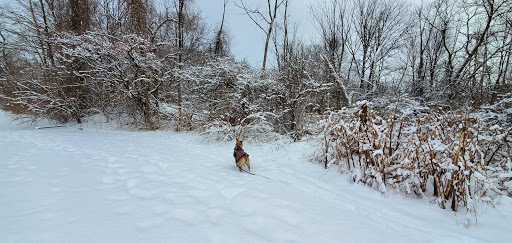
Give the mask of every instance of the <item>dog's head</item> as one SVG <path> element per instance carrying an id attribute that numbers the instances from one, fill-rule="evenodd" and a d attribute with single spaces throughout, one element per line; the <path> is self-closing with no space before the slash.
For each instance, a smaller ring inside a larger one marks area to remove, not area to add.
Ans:
<path id="1" fill-rule="evenodd" d="M 236 147 L 243 148 L 243 141 L 241 141 L 236 138 L 236 142 L 235 147 L 236 149 Z"/>

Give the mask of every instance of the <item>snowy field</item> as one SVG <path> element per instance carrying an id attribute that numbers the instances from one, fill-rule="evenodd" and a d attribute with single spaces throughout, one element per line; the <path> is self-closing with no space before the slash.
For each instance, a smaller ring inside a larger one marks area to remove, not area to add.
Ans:
<path id="1" fill-rule="evenodd" d="M 512 203 L 510 198 L 504 198 L 501 205 L 480 207 L 477 225 L 467 228 L 463 224 L 464 216 L 440 209 L 425 199 L 414 199 L 399 195 L 385 195 L 361 185 L 349 183 L 347 177 L 333 169 L 326 171 L 319 165 L 308 162 L 315 143 L 287 143 L 264 145 L 244 144 L 244 150 L 250 154 L 252 171 L 270 179 L 238 172 L 232 157 L 234 143 L 206 143 L 196 134 L 163 131 L 151 132 L 127 132 L 89 128 L 59 128 L 35 130 L 33 126 L 15 124 L 4 112 L 0 113 L 0 242 L 512 242 Z"/>

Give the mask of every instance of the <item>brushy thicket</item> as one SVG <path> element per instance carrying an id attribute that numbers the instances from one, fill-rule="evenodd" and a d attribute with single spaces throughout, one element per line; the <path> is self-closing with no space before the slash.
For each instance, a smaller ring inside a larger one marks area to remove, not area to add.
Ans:
<path id="1" fill-rule="evenodd" d="M 274 103 L 269 100 L 278 88 L 273 79 L 267 78 L 252 70 L 248 65 L 236 62 L 229 58 L 208 61 L 204 66 L 190 66 L 183 71 L 184 89 L 188 95 L 187 100 L 187 111 L 192 115 L 196 128 L 205 138 L 226 141 L 232 141 L 236 138 L 267 141 L 275 138 L 274 123 L 278 113 L 272 110 Z"/>
<path id="2" fill-rule="evenodd" d="M 236 138 L 266 141 L 277 139 L 276 124 L 279 117 L 279 111 L 273 109 L 276 103 L 271 101 L 279 88 L 273 79 L 263 77 L 261 73 L 252 70 L 248 65 L 236 62 L 231 58 L 218 58 L 205 61 L 202 65 L 184 67 L 177 75 L 181 78 L 184 93 L 183 104 L 180 118 L 178 106 L 166 102 L 162 103 L 160 111 L 165 117 L 169 117 L 170 127 L 179 127 L 183 130 L 191 130 L 200 132 L 207 140 L 232 141 Z"/>
<path id="3" fill-rule="evenodd" d="M 347 173 L 354 182 L 365 184 L 384 193 L 392 189 L 412 195 L 434 199 L 442 208 L 448 207 L 457 212 L 461 205 L 471 215 L 476 215 L 475 201 L 496 203 L 502 195 L 511 195 L 512 189 L 512 150 L 512 129 L 508 126 L 512 116 L 510 96 L 493 106 L 483 108 L 477 113 L 469 109 L 464 112 L 456 112 L 444 111 L 441 106 L 423 107 L 410 100 L 401 101 L 382 107 L 378 107 L 383 101 L 361 101 L 355 106 L 330 114 L 321 121 L 323 136 L 319 147 L 315 153 L 314 160 L 324 165 L 326 169 L 332 166 L 339 166 L 340 171 Z M 469 216 L 466 220 L 466 226 L 473 222 Z"/>

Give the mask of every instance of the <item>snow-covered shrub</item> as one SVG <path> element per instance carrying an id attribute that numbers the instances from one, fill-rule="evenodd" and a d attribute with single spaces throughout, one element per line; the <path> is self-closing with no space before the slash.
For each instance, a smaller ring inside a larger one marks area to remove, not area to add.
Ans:
<path id="1" fill-rule="evenodd" d="M 509 196 L 512 196 L 512 162 L 511 155 L 512 129 L 510 126 L 510 121 L 512 121 L 512 93 L 506 93 L 500 101 L 493 105 L 488 106 L 484 106 L 477 112 L 470 114 L 470 118 L 485 124 L 489 127 L 489 131 L 486 133 L 482 133 L 478 136 L 483 146 L 483 149 L 487 159 L 485 161 L 488 171 L 493 181 L 501 191 L 507 191 Z"/>
<path id="2" fill-rule="evenodd" d="M 56 42 L 61 48 L 62 60 L 67 62 L 80 63 L 80 68 L 75 70 L 73 74 L 86 82 L 94 99 L 91 104 L 104 113 L 119 112 L 130 115 L 137 127 L 141 125 L 153 130 L 158 127 L 158 90 L 163 81 L 163 71 L 161 61 L 154 53 L 154 45 L 147 40 L 137 35 L 128 35 L 117 38 L 111 38 L 98 33 L 90 32 L 82 36 L 67 35 L 57 38 Z"/>
<path id="3" fill-rule="evenodd" d="M 243 140 L 248 139 L 254 141 L 265 142 L 277 140 L 279 136 L 274 130 L 274 128 L 266 117 L 273 117 L 273 113 L 265 113 L 261 112 L 261 113 L 252 114 L 244 119 L 240 125 L 233 126 L 228 122 L 220 120 L 217 120 L 211 123 L 205 124 L 204 130 L 201 134 L 208 139 L 213 139 L 223 141 L 232 141 L 236 138 Z"/>
<path id="4" fill-rule="evenodd" d="M 83 117 L 98 113 L 104 114 L 108 118 L 129 115 L 136 127 L 157 128 L 159 119 L 158 106 L 159 99 L 158 91 L 164 81 L 164 69 L 159 58 L 155 54 L 155 45 L 148 40 L 137 35 L 126 35 L 118 37 L 114 37 L 95 32 L 87 32 L 81 35 L 71 33 L 61 32 L 49 40 L 54 48 L 55 65 L 42 70 L 30 71 L 34 74 L 26 73 L 22 79 L 13 79 L 12 87 L 17 87 L 12 93 L 11 99 L 13 103 L 21 104 L 27 108 L 34 117 L 44 117 L 63 122 L 73 119 L 80 123 Z"/>
<path id="5" fill-rule="evenodd" d="M 380 114 L 371 108 L 372 102 L 358 102 L 355 107 L 345 108 L 339 112 L 333 113 L 320 122 L 323 128 L 323 139 L 315 155 L 314 160 L 323 164 L 327 168 L 334 165 L 339 166 L 341 171 L 349 173 L 353 181 L 366 184 L 384 193 L 390 188 L 424 197 L 433 196 L 442 208 L 451 202 L 451 207 L 455 212 L 461 204 L 468 212 L 475 213 L 475 200 L 493 202 L 508 191 L 506 187 L 497 187 L 496 181 L 501 176 L 494 172 L 498 167 L 501 172 L 508 166 L 512 142 L 506 138 L 512 136 L 511 131 L 496 127 L 490 127 L 474 118 L 468 113 L 457 113 L 445 112 L 437 108 L 417 107 L 412 103 L 384 108 Z M 493 151 L 500 151 L 501 157 L 492 156 Z"/>
<path id="6" fill-rule="evenodd" d="M 192 127 L 199 130 L 205 137 L 220 140 L 231 141 L 237 137 L 241 139 L 266 140 L 271 139 L 276 136 L 273 124 L 276 124 L 276 116 L 272 108 L 271 95 L 276 93 L 273 79 L 265 77 L 258 72 L 253 71 L 250 67 L 242 63 L 237 62 L 232 58 L 216 58 L 208 60 L 202 65 L 193 65 L 185 67 L 176 74 L 182 81 L 185 94 L 184 99 L 189 108 L 189 113 L 193 114 Z"/>
<path id="7" fill-rule="evenodd" d="M 62 70 L 57 71 L 57 68 L 50 70 L 46 69 L 44 74 L 37 73 L 40 70 L 34 70 L 30 67 L 26 67 L 19 70 L 24 76 L 12 76 L 5 80 L 6 86 L 10 87 L 10 93 L 6 95 L 2 95 L 6 102 L 11 106 L 21 108 L 19 112 L 27 115 L 27 119 L 36 120 L 40 118 L 46 118 L 60 122 L 66 122 L 73 119 L 80 122 L 84 108 L 84 103 L 77 97 L 83 97 L 83 92 L 78 92 L 84 84 L 76 83 L 71 85 L 64 82 L 61 75 L 50 75 L 53 74 L 63 74 Z M 66 90 L 77 90 L 69 94 Z"/>

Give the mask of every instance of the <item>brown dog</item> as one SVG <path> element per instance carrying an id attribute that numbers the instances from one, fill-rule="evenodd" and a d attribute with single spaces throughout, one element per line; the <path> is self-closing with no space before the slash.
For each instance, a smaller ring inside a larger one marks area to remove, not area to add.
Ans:
<path id="1" fill-rule="evenodd" d="M 243 165 L 246 164 L 250 172 L 250 167 L 249 156 L 243 149 L 243 141 L 236 139 L 236 142 L 233 155 L 235 159 L 236 164 L 240 171 L 241 172 L 243 171 L 242 168 Z"/>

